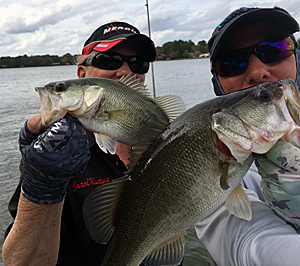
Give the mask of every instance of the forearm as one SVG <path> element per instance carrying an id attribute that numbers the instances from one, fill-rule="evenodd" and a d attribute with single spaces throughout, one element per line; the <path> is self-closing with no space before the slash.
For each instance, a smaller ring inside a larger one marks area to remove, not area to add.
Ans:
<path id="1" fill-rule="evenodd" d="M 230 261 L 230 265 L 247 265 L 256 266 L 267 265 L 278 266 L 299 265 L 300 255 L 299 251 L 300 245 L 300 236 L 292 227 L 288 225 L 270 210 L 264 210 L 262 207 L 254 216 L 252 221 L 248 222 L 243 221 L 234 231 L 229 242 Z"/>
<path id="2" fill-rule="evenodd" d="M 269 208 L 267 204 L 255 199 L 254 193 L 248 190 L 247 194 L 251 201 L 253 216 L 250 222 L 238 218 L 228 213 L 224 206 L 222 206 L 210 216 L 195 225 L 196 231 L 200 239 L 206 247 L 217 265 L 223 266 L 234 265 L 252 266 L 269 265 L 275 266 L 292 265 L 298 265 L 300 260 L 300 255 L 299 251 L 300 245 L 300 236 L 292 227 L 288 225 L 281 219 Z"/>
<path id="3" fill-rule="evenodd" d="M 58 255 L 60 239 L 60 235 L 61 215 L 64 201 L 56 204 L 46 205 L 38 205 L 27 200 L 21 193 L 19 202 L 17 215 L 13 226 L 3 245 L 3 259 L 6 266 L 12 265 L 16 266 L 21 265 L 56 265 Z"/>

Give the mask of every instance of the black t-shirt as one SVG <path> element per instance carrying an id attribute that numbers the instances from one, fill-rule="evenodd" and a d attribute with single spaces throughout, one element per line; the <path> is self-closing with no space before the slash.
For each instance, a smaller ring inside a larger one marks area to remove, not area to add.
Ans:
<path id="1" fill-rule="evenodd" d="M 101 263 L 107 250 L 108 244 L 98 244 L 93 241 L 89 234 L 84 222 L 82 210 L 83 203 L 86 196 L 93 191 L 96 187 L 113 179 L 123 176 L 123 172 L 127 171 L 127 168 L 117 155 L 105 154 L 94 141 L 89 133 L 89 138 L 91 157 L 85 172 L 81 175 L 71 179 L 69 185 L 63 208 L 61 226 L 61 237 L 59 255 L 57 265 L 62 266 L 99 266 Z M 19 184 L 9 204 L 9 211 L 14 219 L 16 216 L 18 203 L 21 190 L 21 185 L 23 178 L 23 165 L 21 160 L 20 169 L 21 175 Z M 12 227 L 12 223 L 7 229 L 5 233 L 5 238 Z"/>
<path id="2" fill-rule="evenodd" d="M 61 234 L 61 238 L 59 256 L 57 265 L 70 265 L 74 266 L 79 265 L 95 265 L 99 266 L 105 254 L 108 244 L 96 244 L 91 238 L 86 228 L 82 212 L 82 208 L 85 197 L 98 186 L 119 177 L 123 176 L 123 174 L 127 169 L 124 164 L 117 155 L 106 154 L 89 138 L 90 143 L 93 142 L 90 146 L 91 157 L 85 172 L 81 175 L 71 179 L 69 185 L 62 214 Z M 22 171 L 23 167 L 21 162 L 20 166 L 21 174 L 20 182 L 9 204 L 9 210 L 13 218 L 15 218 L 17 211 L 17 206 L 20 194 L 20 188 L 23 177 Z M 12 225 L 10 225 L 7 230 L 5 236 L 7 235 Z"/>

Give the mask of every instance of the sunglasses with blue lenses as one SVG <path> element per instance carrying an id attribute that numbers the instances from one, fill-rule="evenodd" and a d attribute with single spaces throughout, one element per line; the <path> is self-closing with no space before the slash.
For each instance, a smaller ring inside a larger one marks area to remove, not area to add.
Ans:
<path id="1" fill-rule="evenodd" d="M 231 51 L 225 54 L 220 57 L 214 62 L 213 67 L 216 72 L 219 76 L 224 77 L 234 76 L 245 72 L 248 66 L 249 60 L 249 56 L 254 53 L 260 60 L 262 62 L 266 64 L 272 63 L 280 61 L 289 57 L 294 53 L 295 47 L 295 40 L 292 35 L 286 34 L 280 34 L 267 39 L 267 40 L 260 43 L 244 49 L 239 49 Z"/>
<path id="2" fill-rule="evenodd" d="M 119 54 L 116 53 L 112 54 L 103 53 L 99 52 L 94 54 L 86 60 L 85 64 L 83 65 L 88 66 L 93 66 L 101 69 L 108 70 L 116 70 L 120 68 L 123 64 L 126 61 L 128 65 L 132 72 L 138 74 L 144 74 L 148 72 L 149 68 L 149 62 L 144 58 L 140 56 L 126 56 Z"/>

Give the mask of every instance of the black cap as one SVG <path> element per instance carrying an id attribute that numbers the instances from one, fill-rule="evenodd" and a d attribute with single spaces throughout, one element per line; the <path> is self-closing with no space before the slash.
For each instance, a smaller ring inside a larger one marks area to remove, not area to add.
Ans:
<path id="1" fill-rule="evenodd" d="M 229 34 L 239 26 L 258 21 L 262 21 L 264 23 L 268 23 L 274 24 L 274 27 L 280 26 L 285 33 L 289 33 L 293 34 L 294 32 L 299 31 L 299 25 L 295 19 L 285 10 L 281 8 L 277 7 L 271 8 L 251 8 L 243 7 L 234 11 L 219 24 L 216 28 L 212 34 L 212 36 L 208 42 L 208 45 L 210 53 L 210 60 L 213 61 L 218 53 L 220 47 L 222 43 Z"/>
<path id="2" fill-rule="evenodd" d="M 156 57 L 156 51 L 155 46 L 152 40 L 148 36 L 141 34 L 139 30 L 135 27 L 127 23 L 123 22 L 112 22 L 101 26 L 95 30 L 85 43 L 82 51 L 82 55 L 87 55 L 93 50 L 101 52 L 104 52 L 109 50 L 121 42 L 130 38 L 134 39 L 141 49 L 146 59 L 150 62 L 155 61 Z"/>

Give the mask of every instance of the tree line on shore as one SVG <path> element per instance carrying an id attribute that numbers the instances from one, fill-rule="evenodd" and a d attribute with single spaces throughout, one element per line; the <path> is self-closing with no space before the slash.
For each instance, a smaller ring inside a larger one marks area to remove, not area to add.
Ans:
<path id="1" fill-rule="evenodd" d="M 44 66 L 67 65 L 71 65 L 75 64 L 76 55 L 72 55 L 68 53 L 62 56 L 54 55 L 36 55 L 30 56 L 26 55 L 14 57 L 7 56 L 5 57 L 0 57 L 0 68 L 6 68 L 27 67 Z M 197 45 L 190 40 L 188 41 L 177 40 L 175 41 L 166 43 L 161 46 L 156 47 L 158 55 L 157 60 L 171 60 L 175 59 L 192 58 L 196 58 L 203 54 L 208 54 L 208 47 L 206 41 L 199 41 Z"/>
<path id="2" fill-rule="evenodd" d="M 208 45 L 205 40 L 200 41 L 196 44 L 190 40 L 189 41 L 175 40 L 176 41 L 166 43 L 161 46 L 156 46 L 157 52 L 157 60 L 167 60 L 182 59 L 191 58 L 208 57 Z M 30 56 L 26 55 L 14 57 L 7 56 L 5 57 L 0 57 L 0 68 L 32 67 L 39 66 L 71 65 L 75 64 L 76 55 L 72 55 L 68 53 L 62 56 L 52 55 L 38 55 Z M 298 39 L 299 46 L 300 48 L 300 39 Z"/>
<path id="3" fill-rule="evenodd" d="M 75 57 L 68 53 L 62 56 L 52 55 L 46 54 L 48 55 L 41 55 L 27 56 L 26 54 L 22 56 L 12 57 L 8 56 L 4 57 L 0 57 L 0 68 L 10 68 L 27 67 L 48 66 L 63 65 L 67 65 L 74 64 L 74 58 Z"/>

